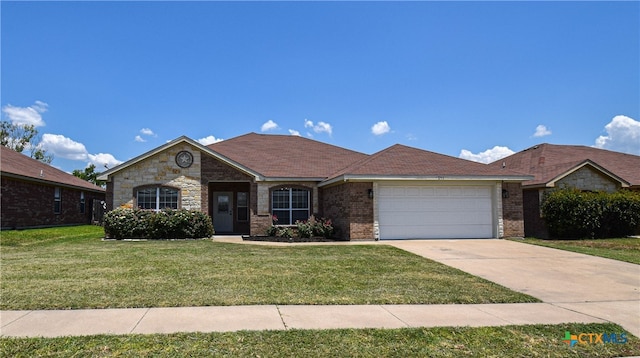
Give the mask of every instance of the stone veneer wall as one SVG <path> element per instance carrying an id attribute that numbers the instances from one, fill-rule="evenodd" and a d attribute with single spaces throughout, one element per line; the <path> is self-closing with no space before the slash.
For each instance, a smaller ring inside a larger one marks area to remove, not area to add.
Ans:
<path id="1" fill-rule="evenodd" d="M 522 237 L 525 235 L 524 226 L 523 199 L 522 183 L 502 183 L 502 190 L 506 190 L 509 194 L 509 198 L 502 198 L 503 237 Z"/>
<path id="2" fill-rule="evenodd" d="M 619 183 L 613 181 L 608 177 L 604 175 L 600 172 L 589 166 L 585 166 L 556 182 L 556 188 L 570 187 L 579 189 L 580 190 L 599 191 L 614 192 L 620 188 Z"/>
<path id="3" fill-rule="evenodd" d="M 169 148 L 129 167 L 113 175 L 111 179 L 112 183 L 108 187 L 112 192 L 113 208 L 122 207 L 135 207 L 135 188 L 150 185 L 159 185 L 180 188 L 180 208 L 191 210 L 202 210 L 201 195 L 202 187 L 200 178 L 201 174 L 201 152 L 186 142 Z M 191 152 L 193 156 L 193 164 L 188 168 L 180 168 L 175 161 L 175 154 L 184 150 Z"/>

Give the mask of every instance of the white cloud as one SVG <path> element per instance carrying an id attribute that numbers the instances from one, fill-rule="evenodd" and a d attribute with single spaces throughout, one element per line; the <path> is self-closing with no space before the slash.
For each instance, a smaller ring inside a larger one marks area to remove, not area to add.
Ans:
<path id="1" fill-rule="evenodd" d="M 371 128 L 371 132 L 375 135 L 382 135 L 388 133 L 391 129 L 389 125 L 386 121 L 381 121 L 374 124 Z"/>
<path id="2" fill-rule="evenodd" d="M 322 122 L 318 122 L 318 124 L 314 126 L 314 130 L 316 133 L 320 133 L 324 132 L 329 134 L 330 136 L 332 133 L 332 127 L 330 124 L 320 121 Z"/>
<path id="3" fill-rule="evenodd" d="M 42 118 L 41 114 L 47 111 L 48 106 L 45 102 L 37 101 L 31 106 L 27 107 L 16 107 L 9 104 L 5 105 L 2 110 L 13 124 L 25 125 L 32 125 L 36 127 L 40 127 L 46 125 Z"/>
<path id="4" fill-rule="evenodd" d="M 85 147 L 82 143 L 76 142 L 62 135 L 58 135 L 45 133 L 42 137 L 41 145 L 46 150 L 52 153 L 54 156 L 74 160 L 83 160 L 87 159 L 87 155 L 88 153 Z"/>
<path id="5" fill-rule="evenodd" d="M 606 136 L 601 136 L 596 139 L 595 143 L 595 147 L 633 154 L 640 155 L 640 122 L 623 115 L 618 115 L 613 118 L 612 121 L 605 126 Z"/>
<path id="6" fill-rule="evenodd" d="M 118 160 L 112 155 L 107 153 L 89 154 L 84 144 L 75 141 L 62 135 L 58 135 L 45 133 L 40 144 L 43 148 L 51 153 L 56 157 L 73 160 L 86 161 L 90 164 L 95 164 L 98 171 L 106 165 L 110 168 L 123 162 Z"/>
<path id="7" fill-rule="evenodd" d="M 290 135 L 295 136 L 300 136 L 300 132 L 296 130 L 289 129 L 289 131 Z"/>
<path id="8" fill-rule="evenodd" d="M 278 125 L 273 120 L 269 120 L 263 124 L 261 128 L 261 131 L 264 132 L 272 130 L 278 129 Z"/>
<path id="9" fill-rule="evenodd" d="M 307 128 L 313 128 L 314 125 L 313 122 L 307 119 L 305 119 L 304 122 L 304 127 Z"/>
<path id="10" fill-rule="evenodd" d="M 136 135 L 135 140 L 137 142 L 146 142 L 146 140 L 139 135 Z"/>
<path id="11" fill-rule="evenodd" d="M 211 135 L 208 136 L 197 140 L 197 142 L 205 146 L 219 142 L 223 140 L 224 139 L 216 138 L 215 136 Z"/>
<path id="12" fill-rule="evenodd" d="M 89 163 L 87 164 L 95 164 L 97 172 L 103 171 L 103 168 L 112 168 L 122 163 L 122 161 L 117 160 L 113 155 L 105 153 L 99 153 L 94 155 L 88 153 L 88 157 Z"/>
<path id="13" fill-rule="evenodd" d="M 460 158 L 474 161 L 487 164 L 503 158 L 516 153 L 507 147 L 499 146 L 494 146 L 493 148 L 476 154 L 473 153 L 468 150 L 463 149 L 459 156 Z"/>
<path id="14" fill-rule="evenodd" d="M 154 132 L 151 129 L 147 128 L 142 128 L 140 131 L 141 134 L 149 136 L 156 136 Z"/>
<path id="15" fill-rule="evenodd" d="M 315 133 L 326 133 L 330 135 L 332 135 L 332 126 L 328 123 L 321 121 L 316 124 L 315 125 L 313 121 L 306 119 L 304 121 L 304 127 L 307 128 L 312 128 Z"/>
<path id="16" fill-rule="evenodd" d="M 544 125 L 538 125 L 534 134 L 533 133 L 533 137 L 540 137 L 547 136 L 552 134 L 551 130 L 549 129 Z"/>

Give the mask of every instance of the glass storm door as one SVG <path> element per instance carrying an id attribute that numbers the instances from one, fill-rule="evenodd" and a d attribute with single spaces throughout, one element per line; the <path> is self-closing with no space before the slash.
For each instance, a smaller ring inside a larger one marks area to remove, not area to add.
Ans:
<path id="1" fill-rule="evenodd" d="M 213 192 L 213 219 L 214 229 L 216 233 L 221 232 L 233 232 L 233 192 Z"/>

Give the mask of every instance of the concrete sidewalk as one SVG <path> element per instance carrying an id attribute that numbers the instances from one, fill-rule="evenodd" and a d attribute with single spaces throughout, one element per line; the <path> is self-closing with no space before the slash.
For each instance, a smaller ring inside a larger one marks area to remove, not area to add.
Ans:
<path id="1" fill-rule="evenodd" d="M 598 323 L 604 320 L 546 303 L 522 303 L 518 304 L 426 305 L 322 305 L 284 305 L 204 307 L 150 308 L 83 310 L 15 311 L 1 311 L 2 336 L 25 337 L 50 337 L 104 334 L 141 334 L 187 332 L 217 332 L 247 330 L 323 329 L 342 328 L 389 328 L 455 326 L 497 326 L 545 323 L 552 324 L 567 322 Z"/>
<path id="2" fill-rule="evenodd" d="M 283 305 L 202 307 L 27 311 L 0 311 L 0 335 L 22 337 L 108 334 L 237 331 L 242 330 L 326 329 L 331 328 L 385 328 L 451 326 L 496 326 L 516 324 L 552 324 L 572 322 L 588 323 L 609 322 L 617 323 L 636 336 L 640 337 L 640 265 L 504 240 L 415 240 L 407 241 L 357 243 L 334 243 L 343 245 L 388 244 L 479 276 L 512 289 L 542 299 L 544 303 L 450 305 L 299 305 Z M 225 237 L 214 241 L 269 245 L 265 243 L 242 242 L 241 238 Z M 289 246 L 294 244 L 283 243 L 275 245 Z"/>

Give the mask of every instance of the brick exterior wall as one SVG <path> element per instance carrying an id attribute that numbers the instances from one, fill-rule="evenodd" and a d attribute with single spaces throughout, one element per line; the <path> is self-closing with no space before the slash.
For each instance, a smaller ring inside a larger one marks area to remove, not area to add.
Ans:
<path id="1" fill-rule="evenodd" d="M 508 193 L 508 198 L 503 197 L 502 200 L 503 237 L 524 237 L 525 233 L 524 223 L 523 202 L 523 192 L 521 183 L 502 183 L 502 190 L 504 193 Z"/>
<path id="2" fill-rule="evenodd" d="M 136 189 L 143 186 L 166 186 L 180 189 L 179 208 L 191 210 L 202 210 L 202 189 L 200 177 L 201 169 L 201 153 L 194 147 L 186 143 L 169 148 L 146 159 L 136 163 L 112 175 L 111 181 L 107 186 L 110 205 L 109 209 L 120 207 L 136 207 Z M 193 164 L 188 168 L 182 168 L 177 165 L 175 159 L 176 154 L 184 150 L 191 152 L 193 156 Z"/>
<path id="3" fill-rule="evenodd" d="M 342 239 L 351 240 L 374 240 L 374 219 L 373 204 L 374 200 L 368 197 L 368 190 L 373 189 L 373 183 L 356 183 L 352 182 L 329 187 L 322 189 L 322 205 L 324 217 L 332 219 L 334 225 Z"/>
<path id="4" fill-rule="evenodd" d="M 92 204 L 94 200 L 105 200 L 105 194 L 60 186 L 61 190 L 61 196 L 60 213 L 54 213 L 54 199 L 55 185 L 9 178 L 3 176 L 1 180 L 1 200 L 0 221 L 3 229 L 7 229 L 72 225 L 91 224 L 92 212 Z M 81 192 L 84 192 L 85 204 L 84 214 L 80 210 Z"/>
<path id="5" fill-rule="evenodd" d="M 210 208 L 212 202 L 211 191 L 209 183 L 218 182 L 244 182 L 251 183 L 249 191 L 250 207 L 250 222 L 256 214 L 257 210 L 257 200 L 256 202 L 257 189 L 256 185 L 253 181 L 253 177 L 241 172 L 226 164 L 214 158 L 204 154 L 201 158 L 201 164 L 200 183 L 202 189 L 200 193 L 201 211 L 212 215 Z"/>
<path id="6" fill-rule="evenodd" d="M 524 189 L 523 194 L 524 228 L 526 237 L 533 237 L 545 239 L 549 237 L 549 235 L 546 227 L 544 221 L 541 216 L 541 191 L 545 191 L 542 189 Z"/>

